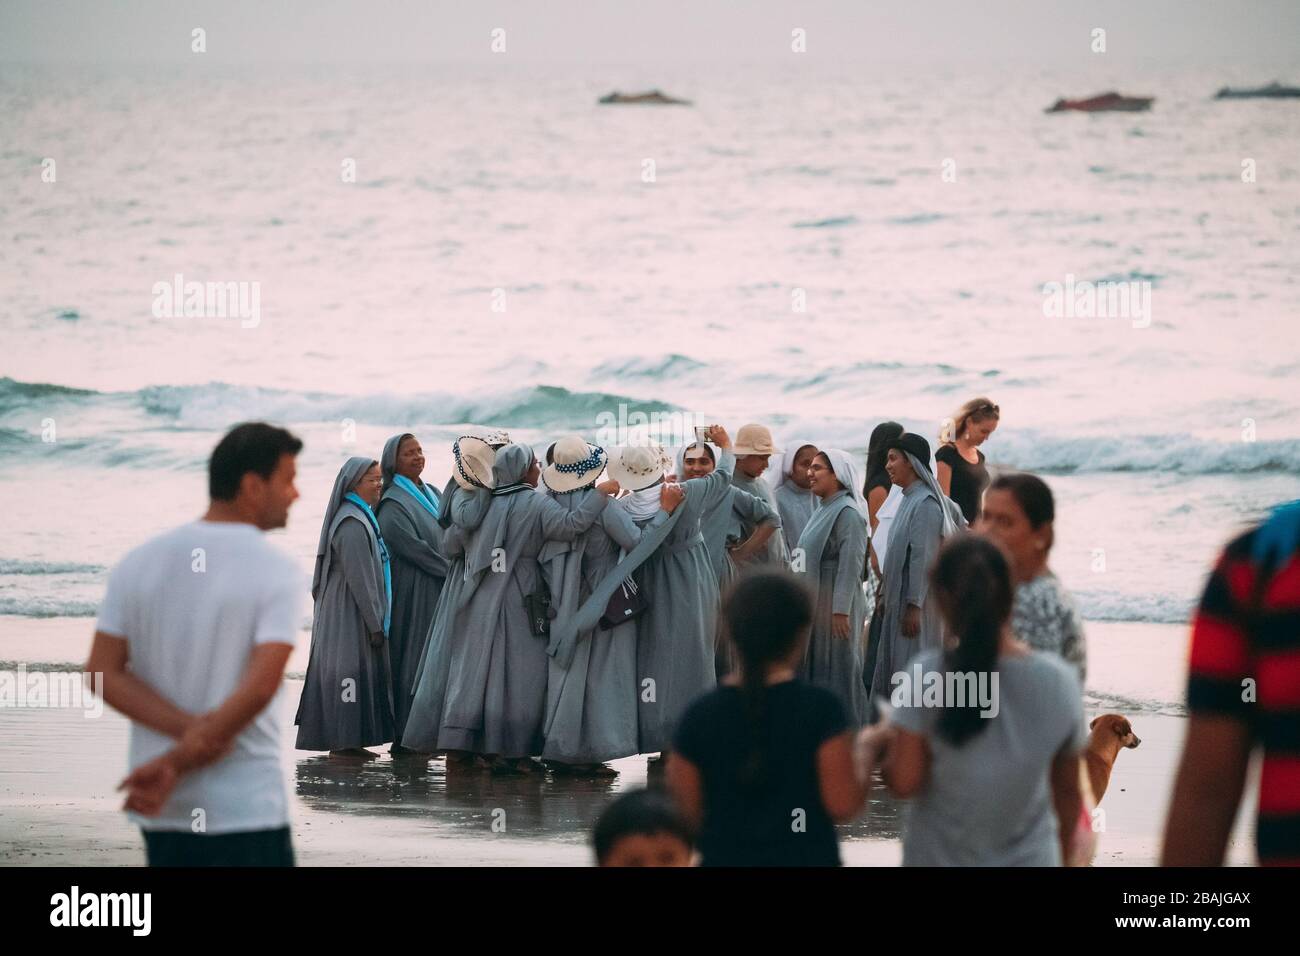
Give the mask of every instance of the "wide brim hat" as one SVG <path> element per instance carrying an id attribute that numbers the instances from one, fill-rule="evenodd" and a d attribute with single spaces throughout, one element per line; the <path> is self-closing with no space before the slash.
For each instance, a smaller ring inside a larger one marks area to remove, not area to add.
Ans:
<path id="1" fill-rule="evenodd" d="M 561 437 L 552 447 L 552 463 L 544 468 L 543 479 L 548 489 L 558 492 L 570 491 L 586 486 L 596 479 L 605 468 L 609 458 L 608 454 L 599 446 L 588 443 L 578 435 Z"/>
<path id="2" fill-rule="evenodd" d="M 906 432 L 887 442 L 885 446 L 887 450 L 892 449 L 908 453 L 915 457 L 927 470 L 931 470 L 931 449 L 927 440 L 919 434 Z"/>
<path id="3" fill-rule="evenodd" d="M 607 468 L 610 478 L 616 480 L 622 489 L 638 491 L 651 486 L 661 479 L 673 464 L 664 449 L 656 443 L 651 442 L 646 444 L 616 447 L 609 457 Z"/>
<path id="4" fill-rule="evenodd" d="M 767 455 L 778 454 L 783 451 L 774 444 L 770 430 L 766 427 L 758 424 L 748 424 L 741 427 L 738 432 L 732 448 L 733 454 L 737 456 L 752 455 Z"/>
<path id="5" fill-rule="evenodd" d="M 490 447 L 495 450 L 512 443 L 508 431 L 501 429 L 496 429 L 488 432 L 482 436 L 482 440 Z"/>
<path id="6" fill-rule="evenodd" d="M 497 452 L 483 439 L 473 436 L 462 436 L 453 445 L 453 477 L 459 486 L 468 491 L 493 488 L 495 483 L 493 471 Z"/>
<path id="7" fill-rule="evenodd" d="M 486 443 L 491 449 L 496 450 L 513 442 L 505 429 L 496 429 L 479 426 L 470 426 L 469 435 Z"/>

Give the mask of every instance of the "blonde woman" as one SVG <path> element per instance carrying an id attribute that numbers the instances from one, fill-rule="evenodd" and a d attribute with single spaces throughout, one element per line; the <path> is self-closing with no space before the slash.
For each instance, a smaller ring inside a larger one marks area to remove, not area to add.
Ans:
<path id="1" fill-rule="evenodd" d="M 999 407 L 986 397 L 977 397 L 962 405 L 944 425 L 939 434 L 940 447 L 935 454 L 937 479 L 944 494 L 957 503 L 968 523 L 974 523 L 981 513 L 983 494 L 990 480 L 983 453 L 978 448 L 997 428 L 1000 417 Z"/>

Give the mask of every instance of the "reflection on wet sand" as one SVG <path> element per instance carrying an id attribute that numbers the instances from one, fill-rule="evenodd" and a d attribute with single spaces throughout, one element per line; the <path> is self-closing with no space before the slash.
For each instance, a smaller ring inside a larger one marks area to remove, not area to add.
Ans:
<path id="1" fill-rule="evenodd" d="M 619 773 L 616 777 L 590 778 L 552 774 L 509 775 L 458 765 L 449 768 L 442 757 L 382 755 L 371 760 L 318 756 L 300 758 L 295 765 L 296 794 L 303 806 L 315 812 L 373 818 L 389 817 L 418 822 L 448 837 L 506 832 L 516 837 L 571 843 L 586 842 L 590 828 L 614 795 L 631 788 L 662 785 L 663 775 L 657 764 L 648 771 L 645 757 L 632 757 L 610 763 Z M 839 827 L 846 862 L 854 856 L 852 843 L 896 841 L 901 831 L 901 804 L 878 785 L 873 791 L 869 809 L 856 821 Z"/>

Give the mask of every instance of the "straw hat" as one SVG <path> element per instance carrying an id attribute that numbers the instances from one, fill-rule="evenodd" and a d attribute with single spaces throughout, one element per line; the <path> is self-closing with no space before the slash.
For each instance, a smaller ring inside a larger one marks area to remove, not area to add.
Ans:
<path id="1" fill-rule="evenodd" d="M 665 473 L 672 463 L 664 449 L 656 443 L 649 442 L 641 445 L 621 446 L 614 449 L 608 461 L 608 476 L 617 481 L 622 489 L 638 491 L 655 484 Z"/>
<path id="2" fill-rule="evenodd" d="M 774 445 L 771 432 L 767 427 L 757 424 L 746 424 L 740 428 L 733 444 L 733 454 L 737 456 L 752 455 L 768 455 L 780 453 L 782 451 Z"/>
<path id="3" fill-rule="evenodd" d="M 547 488 L 557 492 L 566 492 L 580 488 L 592 482 L 606 466 L 609 457 L 600 446 L 590 444 L 577 435 L 568 435 L 557 440 L 552 447 L 553 464 L 546 466 L 543 477 Z"/>
<path id="4" fill-rule="evenodd" d="M 463 436 L 453 444 L 454 467 L 453 476 L 458 485 L 469 492 L 478 488 L 491 489 L 494 485 L 493 467 L 495 462 L 496 452 L 487 442 L 480 438 L 472 436 Z"/>

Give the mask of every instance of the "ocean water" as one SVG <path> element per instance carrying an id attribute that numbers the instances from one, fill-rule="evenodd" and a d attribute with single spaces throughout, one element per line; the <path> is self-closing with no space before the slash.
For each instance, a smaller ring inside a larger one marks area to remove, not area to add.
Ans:
<path id="1" fill-rule="evenodd" d="M 1218 547 L 1274 503 L 1300 496 L 1300 274 L 1300 101 L 1214 102 L 1217 87 L 1274 78 L 1206 65 L 1093 75 L 1076 70 L 727 67 L 222 68 L 153 69 L 0 68 L 0 495 L 0 646 L 39 618 L 92 618 L 109 568 L 133 543 L 202 511 L 207 454 L 225 427 L 255 417 L 287 424 L 307 440 L 286 544 L 309 569 L 321 512 L 339 462 L 408 429 L 424 440 L 431 484 L 446 481 L 450 443 L 468 424 L 500 426 L 535 444 L 632 412 L 772 425 L 774 432 L 862 452 L 872 426 L 891 418 L 929 436 L 962 400 L 985 393 L 1002 406 L 1002 424 L 985 448 L 991 464 L 1039 471 L 1059 498 L 1054 565 L 1092 620 L 1183 623 Z M 154 286 L 178 275 L 198 281 L 259 283 L 258 319 L 156 316 Z M 1146 318 L 1046 316 L 1043 285 L 1068 279 L 1149 283 Z M 1053 100 L 1111 89 L 1158 97 L 1149 114 L 1044 115 Z M 597 107 L 599 94 L 651 85 L 694 100 L 693 107 Z M 41 180 L 44 159 L 55 160 L 56 182 Z"/>

